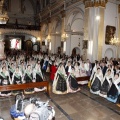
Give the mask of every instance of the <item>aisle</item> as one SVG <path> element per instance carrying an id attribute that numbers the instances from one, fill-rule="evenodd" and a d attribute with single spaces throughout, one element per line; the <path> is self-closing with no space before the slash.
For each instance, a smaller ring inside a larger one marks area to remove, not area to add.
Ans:
<path id="1" fill-rule="evenodd" d="M 56 95 L 51 92 L 51 94 L 50 92 L 51 98 L 50 105 L 54 106 L 56 113 L 55 120 L 120 120 L 120 114 L 119 116 L 120 110 L 119 106 L 118 108 L 115 104 L 109 102 L 103 98 L 100 97 L 92 94 L 88 91 L 85 86 L 83 87 L 81 87 L 81 91 L 73 94 L 60 95 Z M 10 97 L 8 98 L 0 98 L 0 116 L 4 117 L 5 120 L 12 120 L 10 117 L 9 110 L 12 104 L 13 106 L 14 102 L 15 104 L 14 97 Z M 43 101 L 47 101 L 49 99 L 44 92 L 39 92 L 41 93 L 36 93 L 32 95 L 29 95 L 33 97 L 34 96 L 39 98 Z M 111 108 L 113 109 L 110 109 Z"/>

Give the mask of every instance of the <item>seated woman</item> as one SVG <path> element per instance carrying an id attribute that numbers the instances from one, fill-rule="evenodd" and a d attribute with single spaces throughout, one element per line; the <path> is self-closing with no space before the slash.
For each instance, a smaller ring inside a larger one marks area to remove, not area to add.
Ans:
<path id="1" fill-rule="evenodd" d="M 33 74 L 31 68 L 31 66 L 29 65 L 27 65 L 27 68 L 24 74 L 24 78 L 23 79 L 25 83 L 32 83 L 33 81 Z M 26 94 L 30 94 L 34 93 L 34 88 L 32 88 L 24 90 L 25 95 Z"/>
<path id="2" fill-rule="evenodd" d="M 94 68 L 93 67 L 92 73 L 90 77 L 90 79 L 88 85 L 89 89 L 91 86 L 91 84 L 95 74 L 97 72 L 97 68 L 101 67 L 100 66 L 98 62 L 96 62 Z"/>
<path id="3" fill-rule="evenodd" d="M 55 76 L 52 87 L 53 87 L 52 91 L 54 92 L 52 93 L 59 94 L 66 94 L 67 92 L 67 85 L 66 81 L 67 77 L 64 67 L 62 63 L 61 62 L 55 75 Z"/>
<path id="4" fill-rule="evenodd" d="M 107 95 L 107 94 L 112 84 L 113 76 L 111 70 L 110 69 L 106 71 L 108 72 L 106 73 L 104 78 L 103 81 L 100 91 L 99 95 L 102 97 L 105 97 L 106 99 Z"/>
<path id="5" fill-rule="evenodd" d="M 80 73 L 79 66 L 78 62 L 76 62 L 74 68 L 75 71 L 74 72 L 75 77 L 80 77 Z"/>
<path id="6" fill-rule="evenodd" d="M 22 73 L 19 69 L 19 67 L 16 67 L 14 74 L 13 72 L 12 80 L 12 84 L 22 84 Z M 17 91 L 19 90 L 15 91 L 13 91 L 13 95 L 15 95 L 22 92 L 20 91 L 22 90 Z"/>
<path id="7" fill-rule="evenodd" d="M 113 82 L 111 87 L 107 94 L 107 100 L 112 101 L 110 102 L 116 103 L 118 99 L 118 97 L 120 93 L 120 79 L 119 74 L 115 74 L 115 77 L 113 78 Z"/>
<path id="8" fill-rule="evenodd" d="M 9 72 L 7 71 L 5 65 L 4 67 L 3 65 L 2 70 L 0 73 L 0 84 L 1 86 L 10 85 L 11 84 L 10 75 L 9 77 Z M 7 96 L 11 95 L 11 91 L 2 91 L 4 92 L 0 92 L 0 95 L 3 96 Z"/>
<path id="9" fill-rule="evenodd" d="M 80 77 L 84 77 L 87 76 L 85 66 L 84 62 L 83 61 L 80 65 Z M 86 81 L 80 81 L 77 83 L 83 85 L 88 83 L 88 80 L 84 80 Z"/>
<path id="10" fill-rule="evenodd" d="M 97 68 L 97 72 L 96 72 L 92 81 L 91 84 L 90 92 L 94 94 L 99 94 L 100 93 L 101 85 L 103 79 L 103 75 L 101 69 L 99 68 Z"/>
<path id="11" fill-rule="evenodd" d="M 43 80 L 43 75 L 42 75 L 40 63 L 37 63 L 33 71 L 33 74 L 34 82 L 42 82 Z M 34 91 L 38 92 L 39 91 L 45 90 L 45 87 L 41 87 L 39 88 L 34 88 Z"/>
<path id="12" fill-rule="evenodd" d="M 75 75 L 75 70 L 73 66 L 71 72 L 69 75 L 67 79 L 67 86 L 68 90 L 67 88 L 67 93 L 74 93 L 80 90 L 79 85 L 77 82 Z"/>
<path id="13" fill-rule="evenodd" d="M 13 74 L 15 70 L 15 67 L 13 63 L 11 63 L 9 70 L 11 80 L 13 75 Z"/>

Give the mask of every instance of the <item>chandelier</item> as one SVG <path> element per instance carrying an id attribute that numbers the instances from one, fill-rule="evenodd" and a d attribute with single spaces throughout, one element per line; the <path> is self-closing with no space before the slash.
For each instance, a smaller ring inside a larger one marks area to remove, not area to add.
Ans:
<path id="1" fill-rule="evenodd" d="M 6 24 L 9 18 L 8 15 L 8 10 L 7 12 L 8 9 L 8 5 L 9 7 L 8 2 L 8 0 L 6 3 L 6 0 L 0 0 L 0 24 Z"/>
<path id="2" fill-rule="evenodd" d="M 62 37 L 61 35 L 63 41 L 65 41 L 68 37 L 68 36 L 65 32 L 63 35 L 62 33 Z"/>
<path id="3" fill-rule="evenodd" d="M 110 42 L 113 46 L 114 45 L 118 46 L 120 43 L 119 38 L 115 37 L 113 39 L 112 37 Z"/>
<path id="4" fill-rule="evenodd" d="M 9 18 L 7 17 L 9 16 L 4 16 L 0 15 L 0 24 L 6 24 Z"/>
<path id="5" fill-rule="evenodd" d="M 118 36 L 118 22 L 117 11 L 118 5 L 117 4 L 117 0 L 116 2 L 116 14 L 115 21 L 116 31 L 115 35 L 111 38 L 110 42 L 112 45 L 116 45 L 116 46 L 120 45 L 120 42 Z"/>

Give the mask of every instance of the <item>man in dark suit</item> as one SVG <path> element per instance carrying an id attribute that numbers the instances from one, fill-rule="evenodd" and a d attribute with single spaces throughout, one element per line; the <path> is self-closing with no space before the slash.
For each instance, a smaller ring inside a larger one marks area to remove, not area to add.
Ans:
<path id="1" fill-rule="evenodd" d="M 101 69 L 103 74 L 103 78 L 104 77 L 107 70 L 107 67 L 105 62 L 102 62 L 101 65 Z"/>

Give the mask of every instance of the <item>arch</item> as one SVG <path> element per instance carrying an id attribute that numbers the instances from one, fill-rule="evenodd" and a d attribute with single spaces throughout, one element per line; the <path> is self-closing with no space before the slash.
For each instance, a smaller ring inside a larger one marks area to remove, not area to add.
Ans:
<path id="1" fill-rule="evenodd" d="M 106 49 L 104 56 L 104 57 L 108 57 L 109 60 L 111 58 L 114 57 L 114 52 L 112 48 L 107 48 L 109 49 Z"/>
<path id="2" fill-rule="evenodd" d="M 42 34 L 45 35 L 46 35 L 48 31 L 47 32 L 48 28 L 48 24 L 46 23 L 44 23 L 41 28 Z"/>
<path id="3" fill-rule="evenodd" d="M 52 20 L 51 25 L 52 23 L 52 28 L 51 29 L 52 31 L 50 32 L 55 33 L 57 28 L 57 24 L 61 23 L 62 22 L 60 17 L 59 16 L 55 16 Z"/>
<path id="4" fill-rule="evenodd" d="M 79 9 L 78 7 L 74 9 L 69 12 L 66 18 L 66 28 L 71 26 L 73 21 L 74 21 L 75 16 L 80 13 L 83 19 L 84 17 L 84 12 L 80 7 Z M 70 17 L 73 19 L 69 21 Z M 71 16 L 71 15 L 72 15 L 73 16 Z M 70 28 L 69 27 L 69 29 L 70 29 Z"/>
<path id="5" fill-rule="evenodd" d="M 72 50 L 72 56 L 77 56 L 75 55 L 80 54 L 80 48 L 76 47 L 75 46 Z"/>

